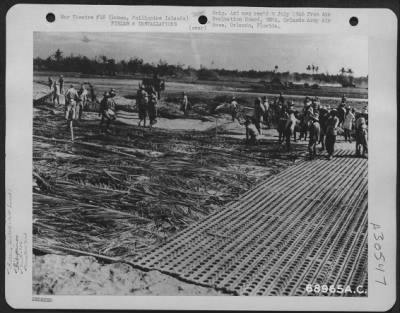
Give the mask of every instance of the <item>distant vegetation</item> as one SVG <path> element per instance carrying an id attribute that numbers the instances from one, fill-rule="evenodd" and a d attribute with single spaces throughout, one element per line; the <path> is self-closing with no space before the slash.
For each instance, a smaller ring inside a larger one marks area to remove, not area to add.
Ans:
<path id="1" fill-rule="evenodd" d="M 208 81 L 249 79 L 256 80 L 263 83 L 278 81 L 285 83 L 290 82 L 296 82 L 324 84 L 340 84 L 344 86 L 350 86 L 355 85 L 359 87 L 367 87 L 368 83 L 368 77 L 355 77 L 352 70 L 341 67 L 336 74 L 322 73 L 318 72 L 320 67 L 313 65 L 306 65 L 305 70 L 309 73 L 288 72 L 290 71 L 278 72 L 279 66 L 276 64 L 272 70 L 248 70 L 244 71 L 212 68 L 202 66 L 198 69 L 182 64 L 169 64 L 167 61 L 160 59 L 158 63 L 149 63 L 138 57 L 133 57 L 128 60 L 123 60 L 117 61 L 104 55 L 93 58 L 89 58 L 85 56 L 77 55 L 64 56 L 63 52 L 58 48 L 55 53 L 44 59 L 38 57 L 34 59 L 34 70 L 39 71 L 74 72 L 80 72 L 84 74 L 107 75 L 111 76 L 130 75 L 136 75 L 151 76 L 155 74 L 165 78 L 171 78 L 189 80 L 208 80 Z"/>

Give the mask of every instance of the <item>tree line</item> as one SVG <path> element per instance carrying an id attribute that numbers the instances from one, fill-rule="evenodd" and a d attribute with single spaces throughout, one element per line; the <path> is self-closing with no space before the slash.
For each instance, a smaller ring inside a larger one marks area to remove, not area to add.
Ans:
<path id="1" fill-rule="evenodd" d="M 34 70 L 39 71 L 74 72 L 80 72 L 84 74 L 109 75 L 111 76 L 122 75 L 133 75 L 137 74 L 145 76 L 151 76 L 156 74 L 162 77 L 179 78 L 193 80 L 227 80 L 233 78 L 243 78 L 260 79 L 260 81 L 269 81 L 278 79 L 284 81 L 315 81 L 325 83 L 341 83 L 344 81 L 353 83 L 354 77 L 354 72 L 350 69 L 347 70 L 343 67 L 334 74 L 318 72 L 319 67 L 314 65 L 307 65 L 305 68 L 309 73 L 288 72 L 290 71 L 278 72 L 279 66 L 275 65 L 273 69 L 269 70 L 244 70 L 217 68 L 209 68 L 202 66 L 198 69 L 182 64 L 170 64 L 166 61 L 161 59 L 156 63 L 145 62 L 142 58 L 132 57 L 128 60 L 116 60 L 103 55 L 92 58 L 80 55 L 73 55 L 65 56 L 61 50 L 57 49 L 53 54 L 44 59 L 38 57 L 34 58 Z M 362 81 L 367 82 L 368 77 L 359 77 L 354 80 L 358 82 Z"/>

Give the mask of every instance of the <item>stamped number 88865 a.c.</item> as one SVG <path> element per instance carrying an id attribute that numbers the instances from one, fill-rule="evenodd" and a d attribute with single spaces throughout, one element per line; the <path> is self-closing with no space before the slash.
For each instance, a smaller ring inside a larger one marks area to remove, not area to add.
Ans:
<path id="1" fill-rule="evenodd" d="M 352 294 L 367 295 L 367 291 L 360 285 L 355 287 L 348 286 L 350 285 L 345 286 L 338 284 L 340 285 L 329 285 L 311 284 L 307 284 L 306 288 L 306 292 L 308 293 L 321 294 L 321 293 L 326 294 L 330 293 L 331 294 Z"/>

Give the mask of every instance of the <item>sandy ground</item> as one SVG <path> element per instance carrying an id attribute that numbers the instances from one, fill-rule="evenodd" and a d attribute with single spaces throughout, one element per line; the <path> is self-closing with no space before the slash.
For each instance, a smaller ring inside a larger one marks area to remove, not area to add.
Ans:
<path id="1" fill-rule="evenodd" d="M 82 257 L 55 255 L 50 254 L 41 256 L 33 256 L 33 281 L 32 288 L 33 294 L 50 295 L 54 294 L 61 295 L 159 295 L 167 296 L 172 295 L 211 296 L 225 295 L 213 289 L 186 283 L 169 276 L 156 271 L 144 272 L 124 263 L 104 264 L 92 257 L 80 256 Z"/>

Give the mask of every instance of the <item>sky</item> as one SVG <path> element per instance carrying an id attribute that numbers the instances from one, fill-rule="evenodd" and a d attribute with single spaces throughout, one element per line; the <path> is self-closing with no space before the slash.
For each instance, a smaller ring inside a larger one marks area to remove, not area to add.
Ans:
<path id="1" fill-rule="evenodd" d="M 290 34 L 231 34 L 201 33 L 106 33 L 56 32 L 37 32 L 34 36 L 34 57 L 47 58 L 59 48 L 66 57 L 71 54 L 86 56 L 90 58 L 103 55 L 118 60 L 134 57 L 142 58 L 146 62 L 158 63 L 161 58 L 171 64 L 183 64 L 198 68 L 202 65 L 209 68 L 219 68 L 245 70 L 273 70 L 275 65 L 278 65 L 278 72 L 307 72 L 306 67 L 313 64 L 319 67 L 319 73 L 337 74 L 342 67 L 352 69 L 355 76 L 368 76 L 368 38 L 364 36 L 358 36 L 342 34 L 338 35 Z"/>

